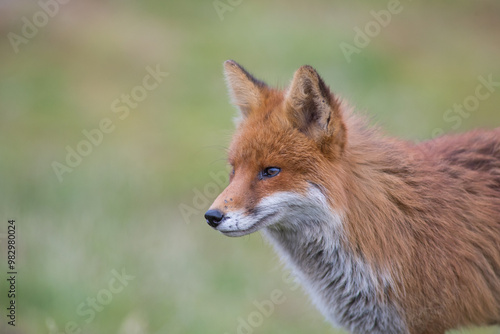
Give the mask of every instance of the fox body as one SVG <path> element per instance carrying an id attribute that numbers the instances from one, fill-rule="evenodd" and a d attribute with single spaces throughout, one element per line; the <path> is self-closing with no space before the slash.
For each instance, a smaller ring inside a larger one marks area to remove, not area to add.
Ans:
<path id="1" fill-rule="evenodd" d="M 383 136 L 378 129 L 369 126 L 334 95 L 312 67 L 304 66 L 297 70 L 289 87 L 283 90 L 271 88 L 251 75 L 233 60 L 223 64 L 231 97 L 240 112 L 228 159 L 233 169 L 228 187 L 219 195 L 205 216 L 209 225 L 228 236 L 240 236 L 261 230 L 300 280 L 314 303 L 329 321 L 354 333 L 443 333 L 447 330 L 464 326 L 500 324 L 500 128 L 489 131 L 474 131 L 462 135 L 448 136 L 417 144 Z"/>

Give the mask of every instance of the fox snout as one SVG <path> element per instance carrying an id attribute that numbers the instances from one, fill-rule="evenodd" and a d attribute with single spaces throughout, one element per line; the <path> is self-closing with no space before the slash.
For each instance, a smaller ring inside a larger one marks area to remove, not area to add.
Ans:
<path id="1" fill-rule="evenodd" d="M 214 228 L 217 228 L 222 221 L 224 217 L 224 213 L 217 209 L 209 209 L 205 214 L 205 218 L 208 224 L 209 225 Z"/>

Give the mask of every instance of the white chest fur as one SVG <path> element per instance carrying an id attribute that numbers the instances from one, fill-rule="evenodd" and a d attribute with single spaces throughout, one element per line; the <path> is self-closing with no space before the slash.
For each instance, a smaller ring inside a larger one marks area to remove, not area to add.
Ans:
<path id="1" fill-rule="evenodd" d="M 387 334 L 408 332 L 397 305 L 389 301 L 379 298 L 378 292 L 384 292 L 391 279 L 386 275 L 379 279 L 370 266 L 356 258 L 341 247 L 340 239 L 342 234 L 342 221 L 340 215 L 333 214 L 327 205 L 321 192 L 313 186 L 308 197 L 309 205 L 302 203 L 299 207 L 291 203 L 286 219 L 272 226 L 263 229 L 263 233 L 273 245 L 278 253 L 298 278 L 310 296 L 312 301 L 325 317 L 336 326 L 340 326 L 354 333 L 382 333 Z"/>

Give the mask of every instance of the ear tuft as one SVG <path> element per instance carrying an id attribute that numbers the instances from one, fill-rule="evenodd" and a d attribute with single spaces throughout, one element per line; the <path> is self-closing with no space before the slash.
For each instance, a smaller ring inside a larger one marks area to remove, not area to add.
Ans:
<path id="1" fill-rule="evenodd" d="M 244 118 L 248 117 L 252 110 L 256 108 L 260 105 L 262 98 L 262 93 L 267 87 L 265 83 L 255 78 L 240 65 L 231 59 L 224 62 L 224 72 L 232 103 L 239 108 L 243 117 Z"/>

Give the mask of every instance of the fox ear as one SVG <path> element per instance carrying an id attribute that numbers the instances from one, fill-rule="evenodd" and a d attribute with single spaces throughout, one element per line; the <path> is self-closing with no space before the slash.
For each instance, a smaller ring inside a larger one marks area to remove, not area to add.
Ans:
<path id="1" fill-rule="evenodd" d="M 291 84 L 288 90 L 285 98 L 288 117 L 293 126 L 318 143 L 321 149 L 325 153 L 337 153 L 342 151 L 344 147 L 346 134 L 345 126 L 342 120 L 340 109 L 340 104 L 335 98 L 327 86 L 313 67 L 305 65 L 299 68 L 295 73 Z"/>
<path id="2" fill-rule="evenodd" d="M 241 66 L 231 59 L 224 62 L 224 71 L 227 84 L 230 94 L 232 103 L 239 108 L 244 119 L 250 114 L 250 112 L 261 104 L 263 90 L 267 87 L 265 83 L 256 79 Z"/>

